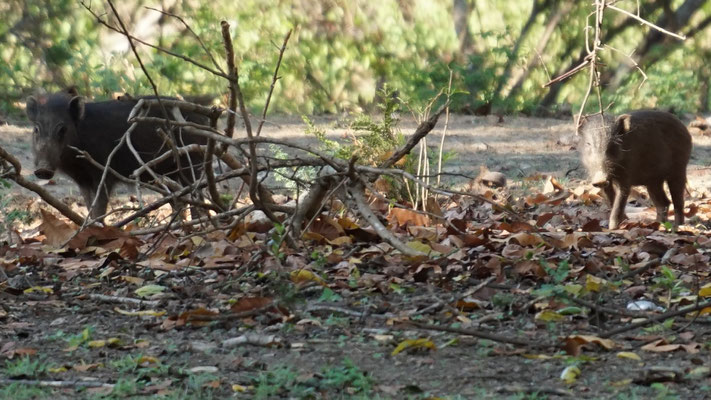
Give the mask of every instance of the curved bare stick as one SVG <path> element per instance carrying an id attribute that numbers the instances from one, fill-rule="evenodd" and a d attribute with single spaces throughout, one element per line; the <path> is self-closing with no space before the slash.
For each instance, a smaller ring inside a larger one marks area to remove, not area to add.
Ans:
<path id="1" fill-rule="evenodd" d="M 148 161 L 143 164 L 130 175 L 133 177 L 138 177 L 148 169 L 166 160 L 172 156 L 172 151 L 167 151 L 159 156 Z M 207 146 L 193 143 L 182 147 L 177 147 L 177 151 L 182 154 L 189 155 L 189 153 L 199 152 L 203 152 Z"/>
<path id="2" fill-rule="evenodd" d="M 4 149 L 0 146 L 0 158 L 7 160 L 12 166 L 15 172 L 11 172 L 6 176 L 14 181 L 21 186 L 29 190 L 38 194 L 40 198 L 56 209 L 62 214 L 81 227 L 85 219 L 80 215 L 75 212 L 65 204 L 50 194 L 47 190 L 35 183 L 27 180 L 21 174 L 21 164 L 18 160 Z"/>
<path id="3" fill-rule="evenodd" d="M 677 310 L 671 311 L 661 314 L 655 316 L 645 320 L 619 327 L 599 335 L 602 338 L 608 338 L 621 333 L 625 332 L 657 322 L 696 311 L 702 310 L 711 306 L 711 299 L 703 302 L 683 307 Z"/>
<path id="4" fill-rule="evenodd" d="M 189 221 L 184 221 L 167 224 L 163 224 L 149 228 L 132 230 L 129 233 L 134 236 L 156 233 L 169 229 L 179 228 L 202 224 L 208 222 L 213 218 L 220 217 L 244 216 L 254 210 L 254 205 L 249 205 L 238 209 L 234 209 L 218 214 L 213 217 L 203 217 Z"/>
<path id="5" fill-rule="evenodd" d="M 360 214 L 373 228 L 380 237 L 392 245 L 396 249 L 408 256 L 428 256 L 428 255 L 412 248 L 403 243 L 390 231 L 384 226 L 373 212 L 368 205 L 363 193 L 364 188 L 361 182 L 355 182 L 346 189 L 354 200 Z"/>

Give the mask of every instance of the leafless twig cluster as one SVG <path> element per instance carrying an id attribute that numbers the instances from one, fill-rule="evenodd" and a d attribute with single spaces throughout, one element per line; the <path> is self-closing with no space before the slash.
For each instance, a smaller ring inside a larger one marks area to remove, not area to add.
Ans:
<path id="1" fill-rule="evenodd" d="M 551 80 L 543 86 L 546 87 L 569 78 L 588 67 L 589 69 L 589 79 L 587 89 L 578 113 L 575 119 L 576 124 L 580 121 L 592 91 L 595 89 L 598 102 L 598 109 L 600 113 L 604 112 L 605 108 L 602 103 L 602 99 L 600 85 L 600 72 L 601 68 L 600 53 L 602 50 L 609 49 L 615 52 L 622 54 L 630 61 L 643 77 L 640 87 L 643 85 L 647 78 L 645 73 L 630 55 L 625 54 L 621 51 L 609 45 L 602 43 L 603 22 L 605 9 L 610 9 L 634 19 L 645 25 L 657 30 L 662 33 L 681 40 L 686 40 L 685 36 L 668 31 L 642 18 L 639 14 L 639 3 L 636 14 L 615 6 L 616 0 L 595 0 L 594 5 L 594 11 L 588 16 L 588 20 L 592 17 L 595 19 L 593 24 L 588 23 L 585 29 L 586 37 L 586 47 L 587 55 L 581 63 L 567 72 Z M 589 34 L 592 33 L 592 41 Z"/>

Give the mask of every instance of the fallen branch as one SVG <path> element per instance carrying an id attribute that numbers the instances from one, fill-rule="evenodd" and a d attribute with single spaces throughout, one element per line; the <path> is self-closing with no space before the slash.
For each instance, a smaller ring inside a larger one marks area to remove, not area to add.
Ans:
<path id="1" fill-rule="evenodd" d="M 19 379 L 0 379 L 0 385 L 22 385 L 46 387 L 63 388 L 72 388 L 76 387 L 85 388 L 114 388 L 114 384 L 112 384 L 94 381 L 82 381 L 78 380 L 66 381 L 51 381 L 41 380 Z"/>
<path id="2" fill-rule="evenodd" d="M 136 306 L 154 307 L 158 307 L 161 303 L 158 301 L 144 300 L 133 298 L 116 296 L 112 296 L 99 294 L 89 294 L 88 297 L 89 299 L 107 303 L 111 303 L 128 304 Z"/>
<path id="3" fill-rule="evenodd" d="M 524 346 L 528 348 L 543 349 L 554 349 L 558 347 L 557 345 L 540 340 L 537 341 L 512 338 L 480 331 L 470 329 L 458 328 L 420 323 L 413 321 L 407 321 L 406 324 L 422 329 L 429 330 L 453 333 L 476 337 L 502 343 L 506 343 L 520 346 Z"/>
<path id="4" fill-rule="evenodd" d="M 608 338 L 618 334 L 642 327 L 671 318 L 682 315 L 701 310 L 705 308 L 711 307 L 711 300 L 707 300 L 707 301 L 693 305 L 681 308 L 677 310 L 658 315 L 648 319 L 634 323 L 614 329 L 600 335 L 603 338 Z"/>

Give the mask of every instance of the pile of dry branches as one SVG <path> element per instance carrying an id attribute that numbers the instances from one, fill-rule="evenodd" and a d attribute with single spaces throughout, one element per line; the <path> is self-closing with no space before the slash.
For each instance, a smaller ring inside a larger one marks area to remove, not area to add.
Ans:
<path id="1" fill-rule="evenodd" d="M 210 229 L 230 230 L 255 209 L 263 212 L 272 222 L 286 227 L 283 239 L 288 246 L 295 246 L 303 231 L 318 215 L 331 198 L 337 197 L 360 215 L 379 235 L 404 254 L 417 255 L 423 254 L 405 245 L 388 230 L 369 207 L 367 191 L 376 193 L 372 186 L 377 177 L 384 174 L 413 180 L 429 189 L 429 185 L 410 174 L 393 166 L 410 152 L 435 126 L 440 116 L 448 109 L 448 100 L 420 124 L 408 141 L 376 167 L 358 165 L 355 155 L 349 160 L 339 159 L 323 152 L 290 141 L 272 139 L 260 136 L 275 87 L 279 79 L 279 67 L 291 35 L 291 30 L 284 37 L 274 71 L 270 88 L 257 127 L 253 128 L 241 89 L 229 25 L 225 20 L 221 22 L 226 69 L 222 68 L 207 48 L 202 46 L 214 65 L 209 66 L 137 38 L 131 34 L 111 1 L 107 1 L 118 25 L 112 24 L 88 4 L 82 3 L 100 24 L 126 37 L 137 60 L 152 86 L 156 98 L 140 98 L 127 120 L 131 125 L 103 166 L 84 151 L 75 148 L 79 155 L 103 170 L 101 188 L 110 173 L 122 182 L 137 188 L 148 188 L 162 195 L 160 199 L 142 206 L 112 225 L 119 228 L 169 203 L 175 209 L 169 219 L 146 229 L 133 230 L 134 235 L 186 227 L 206 233 Z M 162 97 L 144 64 L 136 45 L 144 45 L 191 63 L 225 80 L 229 95 L 227 109 L 210 107 Z M 131 133 L 137 125 L 146 122 L 162 124 L 164 138 L 169 144 L 169 150 L 147 163 L 132 149 L 140 167 L 129 177 L 122 176 L 108 166 L 120 146 L 126 145 L 132 150 Z M 317 168 L 320 172 L 305 194 L 292 205 L 281 205 L 274 202 L 271 191 L 264 184 L 264 178 L 278 168 L 299 168 L 303 167 Z M 97 221 L 82 217 L 38 185 L 23 178 L 19 161 L 0 147 L 4 176 L 37 193 L 40 197 L 82 228 Z M 190 184 L 182 184 L 156 173 L 152 168 L 158 163 L 171 157 L 176 158 L 191 152 L 201 152 L 204 160 L 201 176 Z M 171 132 L 178 130 L 207 138 L 207 145 L 177 146 Z M 276 160 L 265 155 L 258 147 L 269 144 L 301 154 L 286 160 Z M 241 178 L 239 193 L 221 196 L 218 182 Z M 179 218 L 181 207 L 203 208 L 202 218 L 184 221 Z M 182 116 L 186 112 L 203 114 L 209 118 L 210 124 L 206 125 L 186 121 Z M 235 202 L 226 205 L 224 198 L 239 199 L 244 191 L 251 201 L 239 208 Z M 147 117 L 148 109 L 157 106 L 162 112 L 163 118 Z M 216 159 L 229 167 L 226 171 L 218 173 L 212 164 Z M 242 120 L 245 131 L 242 137 L 236 135 L 237 118 Z M 153 179 L 147 183 L 135 178 L 147 172 Z M 226 113 L 224 129 L 218 129 L 218 121 Z M 184 23 L 189 31 L 194 32 L 181 17 L 168 14 Z M 90 210 L 96 203 L 96 197 L 92 205 L 86 205 Z"/>

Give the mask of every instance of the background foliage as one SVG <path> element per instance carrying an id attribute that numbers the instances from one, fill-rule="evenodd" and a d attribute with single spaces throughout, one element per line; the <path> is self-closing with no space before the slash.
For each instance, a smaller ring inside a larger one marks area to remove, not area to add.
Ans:
<path id="1" fill-rule="evenodd" d="M 241 82 L 250 106 L 256 109 L 263 105 L 280 44 L 288 29 L 296 29 L 285 57 L 272 110 L 290 113 L 316 113 L 371 109 L 378 92 L 386 83 L 417 106 L 447 85 L 450 69 L 454 71 L 454 88 L 467 92 L 456 97 L 454 107 L 461 112 L 487 111 L 536 113 L 579 104 L 586 85 L 586 73 L 545 90 L 541 85 L 580 62 L 584 54 L 584 31 L 591 4 L 564 0 L 383 0 L 376 2 L 365 0 L 258 0 L 230 1 L 164 0 L 160 1 L 126 0 L 117 5 L 131 32 L 144 39 L 207 64 L 211 63 L 201 46 L 179 21 L 143 6 L 166 10 L 184 18 L 203 40 L 219 62 L 223 62 L 219 20 L 230 22 L 239 60 Z M 6 0 L 0 3 L 0 114 L 12 114 L 23 97 L 40 87 L 50 91 L 73 83 L 84 93 L 97 98 L 108 97 L 114 92 L 149 93 L 147 81 L 123 37 L 106 29 L 76 0 Z M 672 31 L 687 33 L 689 39 L 683 42 L 667 38 L 612 10 L 606 11 L 604 42 L 620 50 L 603 52 L 607 66 L 603 76 L 605 102 L 614 102 L 613 108 L 670 107 L 677 111 L 700 112 L 709 110 L 709 69 L 707 65 L 711 51 L 711 2 L 700 0 L 671 0 L 642 3 L 641 16 Z M 163 94 L 225 93 L 224 81 L 178 59 L 141 47 L 148 67 Z M 85 2 L 112 24 L 116 23 L 104 1 Z M 624 55 L 631 53 L 650 79 L 638 90 L 642 78 Z M 637 1 L 619 1 L 617 6 L 634 11 Z"/>

